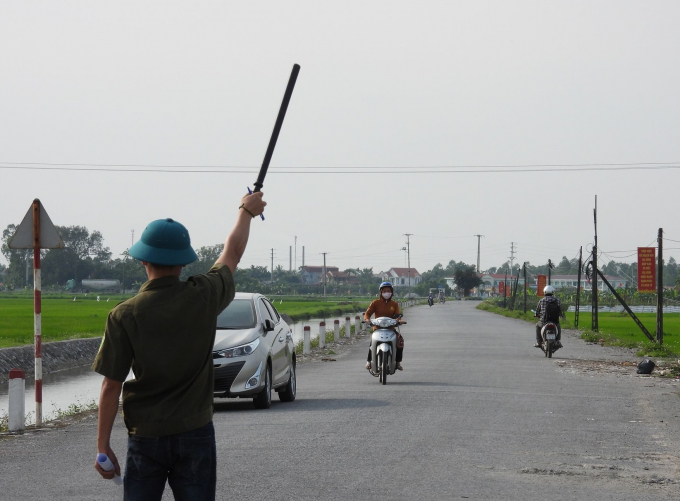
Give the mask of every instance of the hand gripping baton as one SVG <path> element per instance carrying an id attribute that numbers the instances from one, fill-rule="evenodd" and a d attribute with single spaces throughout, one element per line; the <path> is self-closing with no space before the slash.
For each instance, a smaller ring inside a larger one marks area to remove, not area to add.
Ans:
<path id="1" fill-rule="evenodd" d="M 107 455 L 103 453 L 99 453 L 97 456 L 97 461 L 104 471 L 111 471 L 115 469 L 115 467 Z M 114 474 L 113 482 L 117 485 L 123 485 L 124 481 L 122 477 L 116 474 Z"/>

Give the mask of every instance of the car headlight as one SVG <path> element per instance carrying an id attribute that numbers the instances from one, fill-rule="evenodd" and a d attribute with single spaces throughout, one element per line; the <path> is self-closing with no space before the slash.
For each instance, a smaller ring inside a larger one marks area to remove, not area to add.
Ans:
<path id="1" fill-rule="evenodd" d="M 253 353 L 259 344 L 259 338 L 254 341 L 248 344 L 243 345 L 231 348 L 220 350 L 215 352 L 220 356 L 227 358 L 231 358 L 250 355 L 252 353 Z"/>

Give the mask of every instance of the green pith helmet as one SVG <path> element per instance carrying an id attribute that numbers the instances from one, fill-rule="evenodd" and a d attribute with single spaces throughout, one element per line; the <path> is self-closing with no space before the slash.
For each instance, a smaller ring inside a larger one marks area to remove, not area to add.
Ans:
<path id="1" fill-rule="evenodd" d="M 188 230 L 180 223 L 170 218 L 153 221 L 146 227 L 140 239 L 129 249 L 129 253 L 133 258 L 153 264 L 172 266 L 184 266 L 196 260 L 197 256 L 191 245 Z"/>

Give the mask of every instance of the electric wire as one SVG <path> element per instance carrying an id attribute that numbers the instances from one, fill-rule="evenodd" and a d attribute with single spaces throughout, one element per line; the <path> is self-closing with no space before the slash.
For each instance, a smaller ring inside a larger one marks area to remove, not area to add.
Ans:
<path id="1" fill-rule="evenodd" d="M 574 164 L 520 164 L 498 165 L 457 165 L 427 166 L 278 166 L 270 168 L 269 174 L 367 174 L 384 173 L 387 168 L 393 174 L 407 174 L 476 173 L 548 172 L 613 171 L 638 170 L 657 170 L 680 169 L 680 162 L 641 162 L 637 163 L 596 163 Z M 199 165 L 141 164 L 77 163 L 35 162 L 16 162 L 0 161 L 0 169 L 31 170 L 118 172 L 148 172 L 210 174 L 254 173 L 259 171 L 259 166 Z"/>

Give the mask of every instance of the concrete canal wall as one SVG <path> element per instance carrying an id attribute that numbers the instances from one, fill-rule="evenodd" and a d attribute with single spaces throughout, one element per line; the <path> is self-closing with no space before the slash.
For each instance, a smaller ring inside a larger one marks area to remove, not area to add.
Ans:
<path id="1" fill-rule="evenodd" d="M 101 337 L 96 338 L 80 339 L 46 343 L 42 344 L 42 354 L 43 374 L 92 364 L 97 353 L 101 342 Z M 0 384 L 8 380 L 10 369 L 17 368 L 24 370 L 27 377 L 34 377 L 34 347 L 30 345 L 21 347 L 0 349 Z"/>

